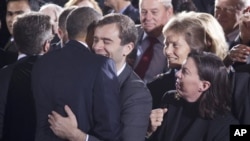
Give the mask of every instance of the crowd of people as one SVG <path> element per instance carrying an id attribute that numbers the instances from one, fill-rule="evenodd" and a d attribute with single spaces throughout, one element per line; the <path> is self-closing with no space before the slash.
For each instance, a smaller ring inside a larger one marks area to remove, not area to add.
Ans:
<path id="1" fill-rule="evenodd" d="M 176 141 L 184 140 L 230 141 L 230 125 L 250 125 L 250 0 L 204 0 L 205 6 L 200 1 L 192 0 L 68 0 L 62 1 L 50 0 L 4 0 L 1 16 L 0 29 L 0 141 L 55 141 L 59 140 L 82 141 Z"/>

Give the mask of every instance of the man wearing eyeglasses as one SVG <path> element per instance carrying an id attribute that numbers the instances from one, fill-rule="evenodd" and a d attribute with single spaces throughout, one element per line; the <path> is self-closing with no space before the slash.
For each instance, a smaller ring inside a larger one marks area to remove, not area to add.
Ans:
<path id="1" fill-rule="evenodd" d="M 215 11 L 214 15 L 215 17 L 221 25 L 224 31 L 227 41 L 229 45 L 229 47 L 234 40 L 235 40 L 239 33 L 239 29 L 238 25 L 240 14 L 241 16 L 241 12 L 247 5 L 247 1 L 249 0 L 215 0 Z"/>

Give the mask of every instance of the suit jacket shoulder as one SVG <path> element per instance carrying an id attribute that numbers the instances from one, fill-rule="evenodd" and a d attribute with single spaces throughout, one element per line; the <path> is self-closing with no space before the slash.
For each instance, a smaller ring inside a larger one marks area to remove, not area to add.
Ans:
<path id="1" fill-rule="evenodd" d="M 152 101 L 151 95 L 144 82 L 133 72 L 131 68 L 127 65 L 123 71 L 118 78 L 119 78 L 120 84 L 121 85 L 120 92 L 122 104 L 122 110 L 121 117 L 123 126 L 122 133 L 122 140 L 127 141 L 143 141 L 145 137 L 148 125 L 148 118 L 151 111 Z"/>
<path id="2" fill-rule="evenodd" d="M 130 66 L 126 65 L 125 69 L 123 71 L 118 78 L 120 85 L 120 89 L 128 92 L 129 93 L 134 92 L 136 91 L 140 93 L 135 93 L 130 96 L 133 96 L 140 95 L 144 97 L 145 96 L 150 93 L 146 85 L 132 69 Z M 131 88 L 130 90 L 128 89 Z"/>

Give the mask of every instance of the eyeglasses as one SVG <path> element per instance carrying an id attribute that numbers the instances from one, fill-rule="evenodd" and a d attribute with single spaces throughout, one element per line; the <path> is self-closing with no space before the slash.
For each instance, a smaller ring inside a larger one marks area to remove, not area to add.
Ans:
<path id="1" fill-rule="evenodd" d="M 238 10 L 237 7 L 230 6 L 226 7 L 223 7 L 215 6 L 215 11 L 218 12 L 224 12 L 230 14 L 234 13 Z"/>

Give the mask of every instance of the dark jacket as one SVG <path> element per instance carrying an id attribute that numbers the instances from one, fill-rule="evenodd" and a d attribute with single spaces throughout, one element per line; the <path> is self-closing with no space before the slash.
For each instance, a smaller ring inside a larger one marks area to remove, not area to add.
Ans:
<path id="1" fill-rule="evenodd" d="M 23 141 L 34 141 L 35 135 L 35 129 L 36 119 L 34 99 L 33 94 L 31 90 L 31 72 L 34 64 L 38 57 L 39 56 L 26 56 L 15 63 L 4 68 L 0 71 L 0 141 L 17 141 L 15 140 Z"/>
<path id="2" fill-rule="evenodd" d="M 120 101 L 118 81 L 114 69 L 114 65 L 112 60 L 102 56 L 93 54 L 84 45 L 77 41 L 71 39 L 63 48 L 48 53 L 41 57 L 34 67 L 32 75 L 33 88 L 35 99 L 37 115 L 37 124 L 36 141 L 53 141 L 62 140 L 55 136 L 49 126 L 48 119 L 48 115 L 53 109 L 65 117 L 64 107 L 67 103 L 75 114 L 78 122 L 78 128 L 88 134 L 96 137 L 101 140 L 114 141 L 119 140 L 120 134 Z M 89 141 L 91 141 L 90 137 Z"/>

